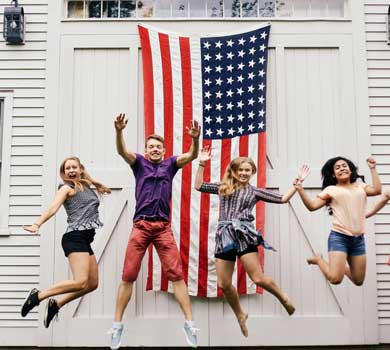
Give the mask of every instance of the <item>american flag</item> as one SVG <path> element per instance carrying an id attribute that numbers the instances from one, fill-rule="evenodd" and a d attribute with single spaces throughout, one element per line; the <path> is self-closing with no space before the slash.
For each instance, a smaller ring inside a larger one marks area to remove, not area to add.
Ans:
<path id="1" fill-rule="evenodd" d="M 238 156 L 250 156 L 258 166 L 258 172 L 252 183 L 259 187 L 265 187 L 266 155 L 266 140 L 265 136 L 266 116 L 266 75 L 268 43 L 270 26 L 266 25 L 251 31 L 226 35 L 204 36 L 183 36 L 179 34 L 163 32 L 140 24 L 139 29 L 143 63 L 145 136 L 154 133 L 161 135 L 165 138 L 166 156 L 178 155 L 188 151 L 192 141 L 184 127 L 190 125 L 193 118 L 199 121 L 203 131 L 203 146 L 211 146 L 213 158 L 205 167 L 204 182 L 219 182 L 230 160 Z M 205 297 L 214 297 L 220 294 L 217 284 L 214 256 L 214 240 L 219 214 L 219 201 L 218 196 L 199 193 L 193 189 L 197 164 L 196 160 L 193 164 L 188 164 L 174 177 L 172 201 L 172 228 L 179 247 L 183 265 L 183 269 L 190 295 Z M 161 265 L 155 250 L 150 248 L 149 253 L 147 290 L 172 290 L 161 269 Z M 234 281 L 240 294 L 248 294 L 261 292 L 250 280 L 238 261 Z M 264 203 L 259 202 L 256 208 L 256 227 L 260 227 L 264 233 Z M 259 253 L 263 264 L 263 252 L 260 248 Z"/>

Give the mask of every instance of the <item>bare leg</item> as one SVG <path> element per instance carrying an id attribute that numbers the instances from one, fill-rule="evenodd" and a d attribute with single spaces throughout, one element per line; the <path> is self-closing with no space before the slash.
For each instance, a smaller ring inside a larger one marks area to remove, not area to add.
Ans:
<path id="1" fill-rule="evenodd" d="M 362 255 L 360 256 L 348 256 L 348 261 L 350 268 L 350 279 L 355 285 L 360 286 L 363 284 L 365 278 L 366 268 L 366 255 Z"/>
<path id="2" fill-rule="evenodd" d="M 60 308 L 71 301 L 80 297 L 94 290 L 98 287 L 98 266 L 95 255 L 91 255 L 89 258 L 90 263 L 88 281 L 88 286 L 84 289 L 78 292 L 74 292 L 66 294 L 65 296 L 57 301 L 57 304 Z"/>
<path id="3" fill-rule="evenodd" d="M 174 281 L 172 282 L 173 286 L 173 289 L 175 297 L 183 312 L 185 319 L 185 320 L 192 321 L 192 312 L 190 300 L 188 292 L 188 289 L 183 279 L 178 281 Z"/>
<path id="4" fill-rule="evenodd" d="M 344 275 L 345 274 L 352 282 L 352 277 L 351 270 L 348 264 L 346 264 L 345 269 Z"/>
<path id="5" fill-rule="evenodd" d="M 191 305 L 187 287 L 182 276 L 181 277 L 182 265 L 180 255 L 170 225 L 166 223 L 162 228 L 160 233 L 154 238 L 153 243 L 154 247 L 155 247 L 161 261 L 162 269 L 166 274 L 167 278 L 172 281 L 174 294 L 177 301 L 180 306 L 186 321 L 192 321 L 193 319 Z M 177 274 L 180 270 L 180 276 Z"/>
<path id="6" fill-rule="evenodd" d="M 59 282 L 47 289 L 39 292 L 38 298 L 41 301 L 49 297 L 61 294 L 73 292 L 79 292 L 87 288 L 89 275 L 90 263 L 89 253 L 79 252 L 74 252 L 76 253 L 71 253 L 68 257 L 69 264 L 72 270 L 74 279 Z"/>
<path id="7" fill-rule="evenodd" d="M 308 264 L 318 265 L 321 271 L 329 282 L 333 284 L 338 284 L 342 282 L 344 275 L 347 273 L 348 276 L 348 272 L 346 269 L 347 258 L 347 254 L 343 252 L 339 251 L 329 251 L 329 263 L 326 262 L 321 255 L 316 255 L 311 258 L 307 259 Z"/>
<path id="8" fill-rule="evenodd" d="M 258 254 L 256 253 L 250 253 L 243 255 L 240 259 L 246 272 L 247 272 L 252 281 L 258 286 L 262 287 L 276 297 L 284 307 L 289 315 L 291 315 L 295 312 L 295 308 L 289 299 L 287 294 L 283 293 L 272 278 L 268 276 L 265 276 L 262 270 Z"/>
<path id="9" fill-rule="evenodd" d="M 218 259 L 216 261 L 216 266 L 218 281 L 218 285 L 222 290 L 227 301 L 231 307 L 238 321 L 242 333 L 246 338 L 248 335 L 248 330 L 246 325 L 246 321 L 248 316 L 243 310 L 240 303 L 238 294 L 236 288 L 232 284 L 232 276 L 234 269 L 235 262 Z"/>
<path id="10" fill-rule="evenodd" d="M 132 294 L 133 286 L 133 282 L 131 282 L 121 281 L 118 290 L 116 302 L 115 317 L 114 321 L 117 322 L 121 322 L 123 317 L 124 312 L 131 298 Z"/>

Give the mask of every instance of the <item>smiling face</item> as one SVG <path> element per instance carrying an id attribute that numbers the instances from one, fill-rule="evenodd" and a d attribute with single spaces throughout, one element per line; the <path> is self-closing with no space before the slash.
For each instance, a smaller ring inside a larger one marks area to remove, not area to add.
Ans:
<path id="1" fill-rule="evenodd" d="M 165 149 L 163 143 L 160 141 L 152 138 L 147 141 L 145 149 L 145 153 L 150 162 L 157 163 L 158 163 L 162 161 L 165 153 Z"/>
<path id="2" fill-rule="evenodd" d="M 66 177 L 73 180 L 79 180 L 81 176 L 82 171 L 80 165 L 76 160 L 72 159 L 69 159 L 65 162 L 64 167 L 64 173 L 65 177 Z"/>
<path id="3" fill-rule="evenodd" d="M 253 169 L 250 163 L 246 162 L 244 162 L 240 164 L 235 174 L 235 177 L 238 182 L 242 185 L 244 185 L 248 184 L 253 174 Z"/>
<path id="4" fill-rule="evenodd" d="M 334 175 L 337 181 L 337 183 L 343 183 L 350 182 L 350 180 L 352 172 L 348 164 L 345 160 L 340 159 L 334 164 L 333 169 Z"/>

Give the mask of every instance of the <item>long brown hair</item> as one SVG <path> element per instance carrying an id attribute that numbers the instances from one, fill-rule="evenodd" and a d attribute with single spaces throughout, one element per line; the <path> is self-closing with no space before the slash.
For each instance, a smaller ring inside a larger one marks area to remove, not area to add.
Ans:
<path id="1" fill-rule="evenodd" d="M 89 174 L 87 173 L 83 164 L 81 163 L 79 157 L 71 156 L 64 159 L 60 166 L 60 175 L 64 183 L 71 184 L 73 185 L 76 191 L 84 191 L 84 186 L 88 186 L 94 185 L 99 193 L 102 194 L 107 193 L 111 193 L 111 189 L 98 182 L 91 178 Z M 79 165 L 81 172 L 80 176 L 80 180 L 75 180 L 70 178 L 65 175 L 65 165 L 68 160 L 72 160 L 76 161 Z"/>
<path id="2" fill-rule="evenodd" d="M 248 163 L 252 168 L 252 175 L 256 173 L 257 171 L 256 165 L 252 159 L 247 157 L 237 157 L 231 161 L 224 174 L 221 184 L 219 188 L 219 194 L 228 197 L 239 188 L 239 182 L 237 178 L 237 172 L 240 167 L 243 163 Z"/>

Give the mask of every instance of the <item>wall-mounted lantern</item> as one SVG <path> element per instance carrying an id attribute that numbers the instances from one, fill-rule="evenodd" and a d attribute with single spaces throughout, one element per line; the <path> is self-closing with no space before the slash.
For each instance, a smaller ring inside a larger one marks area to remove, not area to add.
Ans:
<path id="1" fill-rule="evenodd" d="M 18 0 L 12 0 L 10 4 L 14 3 L 13 7 L 4 7 L 3 32 L 3 36 L 7 43 L 12 44 L 23 44 L 25 37 L 25 22 L 24 11 L 23 7 L 18 7 Z"/>

